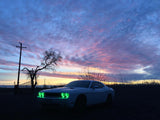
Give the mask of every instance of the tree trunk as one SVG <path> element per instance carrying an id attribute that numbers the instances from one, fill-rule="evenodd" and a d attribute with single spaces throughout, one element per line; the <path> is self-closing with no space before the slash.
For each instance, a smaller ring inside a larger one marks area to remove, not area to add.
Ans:
<path id="1" fill-rule="evenodd" d="M 33 91 L 35 87 L 34 84 L 34 78 L 31 78 L 31 87 Z"/>

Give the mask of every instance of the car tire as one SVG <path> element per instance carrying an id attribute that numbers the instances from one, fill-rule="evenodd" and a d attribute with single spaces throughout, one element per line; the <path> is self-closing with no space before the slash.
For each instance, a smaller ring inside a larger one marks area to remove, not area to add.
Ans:
<path id="1" fill-rule="evenodd" d="M 83 95 L 81 95 L 77 97 L 74 107 L 74 111 L 77 112 L 84 112 L 86 108 L 86 97 Z"/>
<path id="2" fill-rule="evenodd" d="M 112 95 L 110 93 L 107 97 L 105 104 L 107 106 L 111 106 L 113 102 Z"/>

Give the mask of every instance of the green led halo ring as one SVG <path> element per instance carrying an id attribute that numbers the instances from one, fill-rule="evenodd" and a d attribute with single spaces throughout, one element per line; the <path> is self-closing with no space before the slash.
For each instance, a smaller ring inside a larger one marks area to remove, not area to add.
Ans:
<path id="1" fill-rule="evenodd" d="M 39 92 L 37 97 L 42 98 L 44 98 L 44 92 Z"/>
<path id="2" fill-rule="evenodd" d="M 69 93 L 61 93 L 61 98 L 64 99 L 68 99 L 69 97 Z"/>

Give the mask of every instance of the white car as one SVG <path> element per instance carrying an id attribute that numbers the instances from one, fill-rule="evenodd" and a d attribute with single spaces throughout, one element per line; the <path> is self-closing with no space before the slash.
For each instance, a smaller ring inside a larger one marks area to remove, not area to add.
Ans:
<path id="1" fill-rule="evenodd" d="M 39 92 L 37 97 L 40 104 L 43 105 L 47 105 L 62 106 L 70 108 L 80 109 L 84 109 L 87 106 L 98 104 L 102 103 L 111 104 L 114 97 L 114 91 L 112 88 L 108 87 L 102 83 L 98 81 L 88 80 L 79 80 L 71 82 L 70 83 L 63 87 L 50 89 L 43 90 Z"/>

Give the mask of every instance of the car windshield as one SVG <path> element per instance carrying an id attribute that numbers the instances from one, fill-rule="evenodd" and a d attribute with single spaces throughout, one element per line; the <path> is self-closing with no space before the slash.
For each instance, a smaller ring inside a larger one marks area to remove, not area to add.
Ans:
<path id="1" fill-rule="evenodd" d="M 77 87 L 88 88 L 90 83 L 90 81 L 75 81 L 71 82 L 65 86 L 68 87 L 72 88 Z"/>

